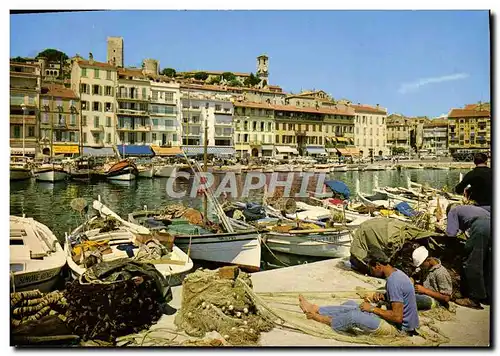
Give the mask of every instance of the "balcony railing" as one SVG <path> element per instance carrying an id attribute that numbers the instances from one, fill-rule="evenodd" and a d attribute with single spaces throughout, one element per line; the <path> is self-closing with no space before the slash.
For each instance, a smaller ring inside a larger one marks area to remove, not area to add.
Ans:
<path id="1" fill-rule="evenodd" d="M 128 115 L 145 116 L 149 116 L 149 112 L 148 111 L 132 109 L 126 109 L 119 108 L 118 107 L 117 114 L 122 115 Z"/>
<path id="2" fill-rule="evenodd" d="M 128 93 L 118 92 L 117 95 L 117 99 L 130 100 L 146 101 L 150 101 L 151 100 L 151 96 L 147 95 L 142 95 L 142 93 L 136 93 L 132 94 Z"/>
<path id="3" fill-rule="evenodd" d="M 37 106 L 37 102 L 36 98 L 32 97 L 27 97 L 23 98 L 19 97 L 11 97 L 10 100 L 10 105 L 13 105 L 20 106 L 23 104 L 30 107 Z"/>
<path id="4" fill-rule="evenodd" d="M 99 127 L 92 127 L 90 131 L 95 132 L 104 132 L 104 126 L 102 125 L 97 126 Z"/>

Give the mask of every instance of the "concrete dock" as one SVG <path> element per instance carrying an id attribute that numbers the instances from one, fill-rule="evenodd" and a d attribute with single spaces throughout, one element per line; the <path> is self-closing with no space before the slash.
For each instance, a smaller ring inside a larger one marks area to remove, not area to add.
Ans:
<path id="1" fill-rule="evenodd" d="M 258 293 L 269 292 L 299 292 L 324 291 L 329 292 L 355 290 L 357 286 L 370 291 L 384 286 L 386 281 L 378 279 L 355 274 L 342 268 L 343 262 L 337 258 L 308 264 L 260 272 L 252 274 L 253 290 Z M 490 306 L 482 310 L 475 310 L 456 306 L 456 315 L 452 321 L 436 321 L 436 325 L 451 341 L 441 346 L 488 346 L 490 342 Z M 262 334 L 258 346 L 366 346 L 366 344 L 358 344 L 320 338 L 294 331 L 277 328 Z M 167 338 L 175 337 L 176 342 L 193 338 L 188 336 L 181 332 L 175 334 L 174 315 L 164 315 L 157 324 L 152 326 L 149 332 Z M 169 304 L 176 309 L 181 307 L 182 286 L 173 287 L 173 301 Z M 143 346 L 154 346 L 154 341 L 143 340 Z M 414 337 L 412 341 L 418 346 L 420 337 Z M 212 337 L 220 337 L 216 332 L 212 332 Z M 297 300 L 297 311 L 300 311 Z"/>

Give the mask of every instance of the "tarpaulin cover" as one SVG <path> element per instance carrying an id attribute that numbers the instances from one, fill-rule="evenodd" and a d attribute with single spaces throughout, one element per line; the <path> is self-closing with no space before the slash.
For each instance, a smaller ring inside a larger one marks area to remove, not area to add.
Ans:
<path id="1" fill-rule="evenodd" d="M 336 180 L 332 180 L 328 181 L 325 181 L 325 185 L 326 185 L 333 191 L 337 193 L 341 194 L 347 199 L 349 199 L 350 195 L 350 191 L 348 187 L 344 182 Z"/>
<path id="2" fill-rule="evenodd" d="M 410 207 L 410 205 L 406 202 L 401 202 L 396 205 L 395 204 L 395 209 L 402 214 L 408 217 L 412 217 L 418 214 Z"/>
<path id="3" fill-rule="evenodd" d="M 351 262 L 353 256 L 357 263 L 362 262 L 368 255 L 370 251 L 379 250 L 384 252 L 388 258 L 392 258 L 395 254 L 403 246 L 405 242 L 434 236 L 437 234 L 428 231 L 422 230 L 408 223 L 396 219 L 379 217 L 372 219 L 360 224 L 359 228 L 355 231 L 350 251 L 351 255 Z"/>

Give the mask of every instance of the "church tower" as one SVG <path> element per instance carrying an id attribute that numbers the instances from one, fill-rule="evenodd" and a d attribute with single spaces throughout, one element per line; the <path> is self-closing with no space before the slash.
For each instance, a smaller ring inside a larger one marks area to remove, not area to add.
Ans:
<path id="1" fill-rule="evenodd" d="M 265 55 L 260 55 L 257 59 L 257 71 L 256 73 L 257 77 L 261 79 L 261 87 L 263 87 L 269 85 L 269 81 L 268 64 L 269 58 Z"/>
<path id="2" fill-rule="evenodd" d="M 118 67 L 124 67 L 124 42 L 122 37 L 107 37 L 107 62 L 114 65 Z"/>

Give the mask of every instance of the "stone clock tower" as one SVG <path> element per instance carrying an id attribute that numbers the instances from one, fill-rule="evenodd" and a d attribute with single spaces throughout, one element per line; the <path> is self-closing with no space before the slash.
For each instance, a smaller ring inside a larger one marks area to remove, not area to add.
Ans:
<path id="1" fill-rule="evenodd" d="M 263 87 L 269 85 L 269 79 L 268 66 L 269 58 L 265 55 L 260 55 L 257 59 L 257 71 L 256 73 L 257 77 L 261 79 L 261 81 L 260 86 Z"/>

